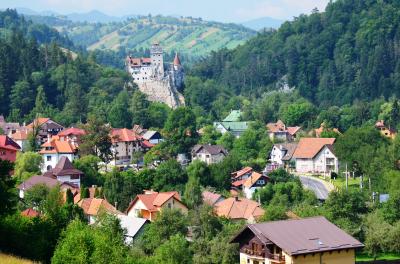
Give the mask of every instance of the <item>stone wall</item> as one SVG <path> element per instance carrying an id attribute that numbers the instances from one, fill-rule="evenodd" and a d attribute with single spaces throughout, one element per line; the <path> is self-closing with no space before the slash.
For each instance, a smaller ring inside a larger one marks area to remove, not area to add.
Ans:
<path id="1" fill-rule="evenodd" d="M 170 107 L 174 109 L 185 104 L 184 98 L 182 94 L 178 92 L 174 84 L 171 82 L 169 76 L 160 80 L 149 80 L 146 82 L 138 84 L 139 90 L 143 93 L 147 95 L 149 101 L 160 102 L 167 104 Z"/>

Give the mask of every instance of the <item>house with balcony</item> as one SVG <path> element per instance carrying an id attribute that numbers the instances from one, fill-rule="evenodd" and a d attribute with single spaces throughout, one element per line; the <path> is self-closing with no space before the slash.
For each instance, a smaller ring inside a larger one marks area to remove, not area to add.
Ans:
<path id="1" fill-rule="evenodd" d="M 296 172 L 301 173 L 311 173 L 324 174 L 333 172 L 337 173 L 339 169 L 339 163 L 338 159 L 335 154 L 334 150 L 333 145 L 336 139 L 334 138 L 301 138 L 295 151 L 293 157 L 295 160 L 295 164 Z"/>
<path id="2" fill-rule="evenodd" d="M 64 127 L 49 118 L 37 118 L 31 123 L 26 126 L 26 127 L 29 131 L 38 130 L 38 143 L 41 144 L 45 143 L 50 136 L 51 139 L 51 137 L 56 135 L 61 131 L 65 128 Z"/>
<path id="3" fill-rule="evenodd" d="M 121 165 L 127 165 L 131 163 L 133 153 L 143 150 L 142 146 L 143 138 L 132 130 L 125 128 L 115 128 L 111 130 L 111 136 L 110 134 L 112 144 L 111 149 L 112 154 L 113 158 L 110 162 L 113 166 Z"/>
<path id="4" fill-rule="evenodd" d="M 283 167 L 287 168 L 290 167 L 291 163 L 293 160 L 293 155 L 297 147 L 297 143 L 280 143 L 278 144 L 274 144 L 270 154 L 270 160 L 271 164 L 275 164 L 279 167 Z"/>
<path id="5" fill-rule="evenodd" d="M 363 247 L 363 244 L 330 222 L 324 217 L 313 217 L 304 219 L 267 222 L 248 225 L 230 241 L 239 245 L 240 255 L 240 264 L 292 264 L 315 263 L 334 264 L 338 263 L 343 264 L 355 264 L 355 251 Z"/>
<path id="6" fill-rule="evenodd" d="M 59 136 L 53 136 L 51 139 L 49 135 L 48 141 L 41 145 L 41 149 L 39 152 L 43 158 L 42 169 L 42 173 L 49 171 L 56 167 L 56 166 L 63 157 L 65 157 L 72 161 L 78 157 L 77 154 L 78 148 L 72 142 L 68 141 L 60 141 Z"/>
<path id="7" fill-rule="evenodd" d="M 85 135 L 86 135 L 86 131 L 83 129 L 72 127 L 70 128 L 65 129 L 58 133 L 58 138 L 59 136 L 60 141 L 68 141 L 72 143 L 77 146 L 81 143 L 81 137 Z"/>
<path id="8" fill-rule="evenodd" d="M 287 142 L 294 141 L 297 137 L 300 131 L 301 131 L 301 127 L 297 126 L 293 127 L 288 127 L 280 120 L 279 120 L 275 123 L 269 123 L 266 125 L 267 131 L 271 141 L 277 142 L 275 141 Z"/>
<path id="9" fill-rule="evenodd" d="M 61 183 L 68 183 L 79 188 L 80 188 L 81 181 L 82 175 L 83 177 L 83 172 L 75 168 L 68 158 L 64 156 L 60 158 L 60 159 L 56 166 L 52 169 L 44 173 L 43 176 L 55 179 Z"/>

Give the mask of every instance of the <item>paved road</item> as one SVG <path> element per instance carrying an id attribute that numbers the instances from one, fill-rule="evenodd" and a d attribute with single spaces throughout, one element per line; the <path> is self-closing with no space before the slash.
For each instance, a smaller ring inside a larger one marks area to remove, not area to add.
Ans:
<path id="1" fill-rule="evenodd" d="M 321 182 L 315 179 L 313 179 L 309 177 L 303 176 L 299 176 L 300 180 L 305 188 L 312 190 L 316 195 L 319 200 L 325 200 L 328 198 L 329 192 L 329 191 L 325 185 Z"/>

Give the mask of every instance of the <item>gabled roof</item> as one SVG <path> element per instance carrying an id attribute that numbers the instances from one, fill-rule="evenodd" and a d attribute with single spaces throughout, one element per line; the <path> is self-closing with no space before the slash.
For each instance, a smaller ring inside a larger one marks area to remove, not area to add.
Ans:
<path id="1" fill-rule="evenodd" d="M 111 139 L 113 143 L 122 142 L 128 142 L 137 141 L 141 139 L 142 137 L 131 130 L 126 128 L 115 128 L 111 130 Z"/>
<path id="2" fill-rule="evenodd" d="M 149 192 L 144 194 L 140 194 L 136 196 L 136 198 L 132 201 L 128 207 L 127 212 L 131 209 L 138 200 L 140 200 L 145 206 L 149 211 L 159 211 L 157 210 L 165 204 L 169 199 L 173 197 L 176 201 L 181 202 L 181 199 L 179 193 L 175 191 L 169 192 L 162 192 L 160 193 L 151 191 Z"/>
<path id="3" fill-rule="evenodd" d="M 20 150 L 20 146 L 9 137 L 5 135 L 0 135 L 0 148 L 9 150 L 16 151 Z"/>
<path id="4" fill-rule="evenodd" d="M 51 119 L 49 118 L 40 118 L 42 117 L 35 119 L 33 122 L 27 125 L 28 128 L 33 128 L 34 125 L 39 126 L 40 126 L 49 121 Z"/>
<path id="5" fill-rule="evenodd" d="M 74 167 L 70 161 L 67 157 L 63 156 L 64 157 L 61 157 L 55 168 L 45 173 L 44 176 L 49 177 L 53 177 L 51 176 L 58 177 L 56 176 L 76 175 L 83 175 L 83 172 L 79 170 L 74 168 Z"/>
<path id="6" fill-rule="evenodd" d="M 10 136 L 13 140 L 27 140 L 28 138 L 28 134 L 29 134 L 28 130 L 22 129 L 20 129 L 18 130 Z"/>
<path id="7" fill-rule="evenodd" d="M 72 142 L 66 141 L 60 141 L 58 137 L 59 136 L 55 136 L 49 141 L 48 141 L 41 145 L 42 149 L 39 153 L 42 154 L 62 153 L 66 153 L 71 154 L 76 152 L 77 150 L 76 146 L 71 143 Z M 51 149 L 45 149 L 47 148 L 53 148 Z"/>
<path id="8" fill-rule="evenodd" d="M 242 114 L 243 113 L 239 110 L 231 110 L 231 111 L 228 116 L 224 119 L 223 118 L 223 122 L 239 122 L 241 118 Z"/>
<path id="9" fill-rule="evenodd" d="M 275 133 L 280 132 L 284 132 L 286 131 L 286 127 L 284 123 L 280 120 L 279 120 L 275 123 L 269 123 L 266 125 L 268 132 Z"/>
<path id="10" fill-rule="evenodd" d="M 262 175 L 262 174 L 256 172 L 252 172 L 251 176 L 248 178 L 246 180 L 243 184 L 244 187 L 251 188 L 259 179 L 263 177 L 267 178 L 267 177 Z"/>
<path id="11" fill-rule="evenodd" d="M 192 150 L 192 153 L 197 153 L 201 150 L 204 149 L 204 151 L 205 151 L 211 155 L 217 155 L 221 153 L 225 155 L 229 154 L 228 153 L 224 147 L 220 145 L 209 145 L 206 144 L 202 145 L 195 145 Z"/>
<path id="12" fill-rule="evenodd" d="M 222 216 L 226 217 L 230 219 L 245 219 L 249 220 L 256 219 L 264 215 L 264 211 L 258 202 L 244 198 L 232 197 L 220 202 L 215 205 L 215 211 L 218 216 Z"/>
<path id="13" fill-rule="evenodd" d="M 315 157 L 325 145 L 333 145 L 336 139 L 334 138 L 301 138 L 295 151 L 293 155 L 294 158 L 311 159 Z"/>
<path id="14" fill-rule="evenodd" d="M 297 127 L 287 127 L 287 130 L 290 135 L 294 136 L 297 132 L 301 130 L 301 127 L 299 126 L 295 126 Z"/>
<path id="15" fill-rule="evenodd" d="M 39 184 L 43 184 L 50 188 L 52 188 L 59 184 L 59 183 L 56 179 L 48 177 L 41 176 L 35 175 L 37 176 L 33 176 L 21 183 L 17 188 L 21 190 L 25 190 L 25 191 L 30 189 L 34 186 Z"/>
<path id="16" fill-rule="evenodd" d="M 132 216 L 122 215 L 117 215 L 117 217 L 120 221 L 120 224 L 122 228 L 126 229 L 126 236 L 134 238 L 137 234 L 148 221 L 148 220 L 144 218 L 130 217 Z"/>
<path id="17" fill-rule="evenodd" d="M 291 160 L 294 153 L 297 147 L 298 143 L 282 143 L 278 144 L 274 144 L 274 148 L 275 147 L 279 149 L 286 151 L 285 155 L 282 157 L 282 161 L 287 161 Z"/>
<path id="18" fill-rule="evenodd" d="M 21 212 L 21 215 L 27 217 L 36 217 L 40 216 L 40 213 L 32 208 L 29 208 Z"/>
<path id="19" fill-rule="evenodd" d="M 63 130 L 58 133 L 58 136 L 68 136 L 70 135 L 81 136 L 86 134 L 86 131 L 83 129 L 71 127 L 72 128 L 68 128 Z"/>
<path id="20" fill-rule="evenodd" d="M 223 198 L 220 194 L 208 191 L 204 191 L 203 190 L 202 195 L 203 202 L 212 206 L 220 199 Z"/>
<path id="21" fill-rule="evenodd" d="M 251 167 L 246 167 L 238 171 L 231 173 L 231 177 L 233 178 L 237 178 L 242 176 L 253 171 L 253 168 Z"/>
<path id="22" fill-rule="evenodd" d="M 216 122 L 216 124 L 219 124 L 223 126 L 226 130 L 231 131 L 243 131 L 247 130 L 248 126 L 249 126 L 249 122 L 245 121 L 231 122 L 224 121 L 220 122 Z"/>
<path id="23" fill-rule="evenodd" d="M 78 204 L 83 210 L 86 215 L 98 216 L 97 215 L 102 211 L 100 210 L 105 210 L 105 212 L 117 215 L 122 214 L 121 212 L 120 212 L 106 200 L 105 199 L 95 198 L 85 198 L 78 202 Z"/>
<path id="24" fill-rule="evenodd" d="M 147 140 L 151 139 L 154 135 L 159 134 L 159 133 L 160 132 L 156 131 L 149 130 L 145 132 L 142 137 Z"/>
<path id="25" fill-rule="evenodd" d="M 330 222 L 324 217 L 313 217 L 296 220 L 288 220 L 268 222 L 256 224 L 251 224 L 232 240 L 232 242 L 239 242 L 238 239 L 245 230 L 250 230 L 264 243 L 270 241 L 275 244 L 288 254 L 292 256 L 296 255 L 346 249 L 361 248 L 365 246 L 360 242 Z"/>

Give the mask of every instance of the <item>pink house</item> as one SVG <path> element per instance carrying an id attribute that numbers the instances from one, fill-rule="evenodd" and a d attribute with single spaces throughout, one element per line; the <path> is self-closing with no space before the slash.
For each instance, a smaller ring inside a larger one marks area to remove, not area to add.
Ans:
<path id="1" fill-rule="evenodd" d="M 7 160 L 11 162 L 15 162 L 17 153 L 20 149 L 20 146 L 10 138 L 8 136 L 4 135 L 0 135 L 0 159 L 3 160 Z"/>

